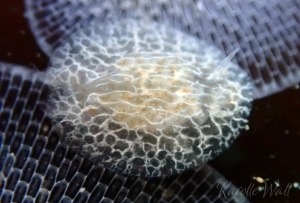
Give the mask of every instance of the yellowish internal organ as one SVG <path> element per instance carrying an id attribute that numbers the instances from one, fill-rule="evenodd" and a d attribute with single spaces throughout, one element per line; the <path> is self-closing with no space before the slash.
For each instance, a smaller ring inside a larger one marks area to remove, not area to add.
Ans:
<path id="1" fill-rule="evenodd" d="M 108 114 L 112 114 L 113 120 L 126 125 L 130 129 L 144 128 L 149 131 L 152 131 L 173 126 L 179 126 L 183 127 L 185 122 L 191 119 L 192 116 L 201 113 L 201 106 L 198 100 L 199 96 L 197 92 L 201 87 L 195 80 L 195 71 L 193 71 L 191 62 L 172 56 L 147 58 L 136 55 L 133 57 L 125 57 L 117 61 L 118 72 L 104 78 L 94 81 L 97 91 L 97 100 L 103 108 L 107 110 Z M 90 110 L 91 117 L 95 111 Z"/>

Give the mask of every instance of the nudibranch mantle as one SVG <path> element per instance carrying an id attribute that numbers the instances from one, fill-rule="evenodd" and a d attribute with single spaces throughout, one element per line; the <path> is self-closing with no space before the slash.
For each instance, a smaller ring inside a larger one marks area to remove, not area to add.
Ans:
<path id="1" fill-rule="evenodd" d="M 139 20 L 124 20 L 105 24 L 94 22 L 84 29 L 78 31 L 71 37 L 69 42 L 57 49 L 52 59 L 51 66 L 47 71 L 46 82 L 49 86 L 51 91 L 49 98 L 49 112 L 56 122 L 57 128 L 63 131 L 62 140 L 74 148 L 78 149 L 79 153 L 108 168 L 130 174 L 146 176 L 159 176 L 178 173 L 189 168 L 194 167 L 215 157 L 224 149 L 228 147 L 247 123 L 247 118 L 250 113 L 252 98 L 252 83 L 246 72 L 229 60 L 216 48 L 194 37 L 173 28 L 158 23 Z"/>

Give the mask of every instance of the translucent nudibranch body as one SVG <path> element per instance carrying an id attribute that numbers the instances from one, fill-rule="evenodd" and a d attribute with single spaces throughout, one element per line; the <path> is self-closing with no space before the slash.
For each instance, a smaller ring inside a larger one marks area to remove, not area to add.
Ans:
<path id="1" fill-rule="evenodd" d="M 63 131 L 62 139 L 72 147 L 77 148 L 80 154 L 90 158 L 97 163 L 104 164 L 107 168 L 125 173 L 146 176 L 159 176 L 176 173 L 198 165 L 213 158 L 230 145 L 247 123 L 247 118 L 250 113 L 252 97 L 252 83 L 246 72 L 230 61 L 216 48 L 207 44 L 203 41 L 170 27 L 158 23 L 134 20 L 126 20 L 118 22 L 112 22 L 105 25 L 94 22 L 85 28 L 72 35 L 69 42 L 57 49 L 52 59 L 52 66 L 48 69 L 46 83 L 50 86 L 51 92 L 49 99 L 50 103 L 49 111 Z"/>

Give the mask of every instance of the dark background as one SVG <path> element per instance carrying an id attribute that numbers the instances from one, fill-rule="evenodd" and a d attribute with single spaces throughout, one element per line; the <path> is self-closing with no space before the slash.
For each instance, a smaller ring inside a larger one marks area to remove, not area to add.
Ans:
<path id="1" fill-rule="evenodd" d="M 259 186 L 265 186 L 265 183 L 260 184 L 252 177 L 260 177 L 267 180 L 266 182 L 268 189 L 272 184 L 273 192 L 275 187 L 275 181 L 280 183 L 279 187 L 283 192 L 287 184 L 300 183 L 300 89 L 293 87 L 284 91 L 262 99 L 254 101 L 249 123 L 250 129 L 241 133 L 240 137 L 236 140 L 232 146 L 217 158 L 209 163 L 230 181 L 239 188 L 247 188 L 254 184 L 253 190 Z M 39 49 L 23 15 L 24 10 L 22 0 L 2 0 L 0 3 L 0 61 L 22 64 L 32 68 L 41 70 L 45 69 L 49 60 L 45 54 Z M 300 187 L 296 188 L 292 187 L 288 195 L 270 195 L 270 190 L 264 198 L 264 191 L 250 197 L 251 202 L 260 203 L 258 202 L 289 203 L 300 202 Z"/>

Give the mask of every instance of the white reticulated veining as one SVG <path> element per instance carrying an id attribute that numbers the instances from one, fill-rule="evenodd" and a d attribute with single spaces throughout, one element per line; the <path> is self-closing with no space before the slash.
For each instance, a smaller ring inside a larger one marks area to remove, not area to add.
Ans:
<path id="1" fill-rule="evenodd" d="M 112 22 L 105 25 L 94 21 L 85 29 L 80 30 L 72 36 L 69 42 L 57 49 L 52 59 L 52 67 L 48 70 L 46 83 L 50 85 L 52 92 L 50 99 L 51 106 L 48 110 L 64 131 L 63 139 L 82 154 L 89 157 L 96 162 L 104 163 L 108 168 L 126 173 L 153 176 L 157 176 L 179 172 L 207 161 L 218 155 L 223 149 L 227 148 L 245 125 L 250 111 L 250 104 L 252 100 L 252 84 L 246 73 L 233 63 L 217 49 L 196 38 L 159 23 L 133 20 L 126 20 L 118 22 Z"/>

